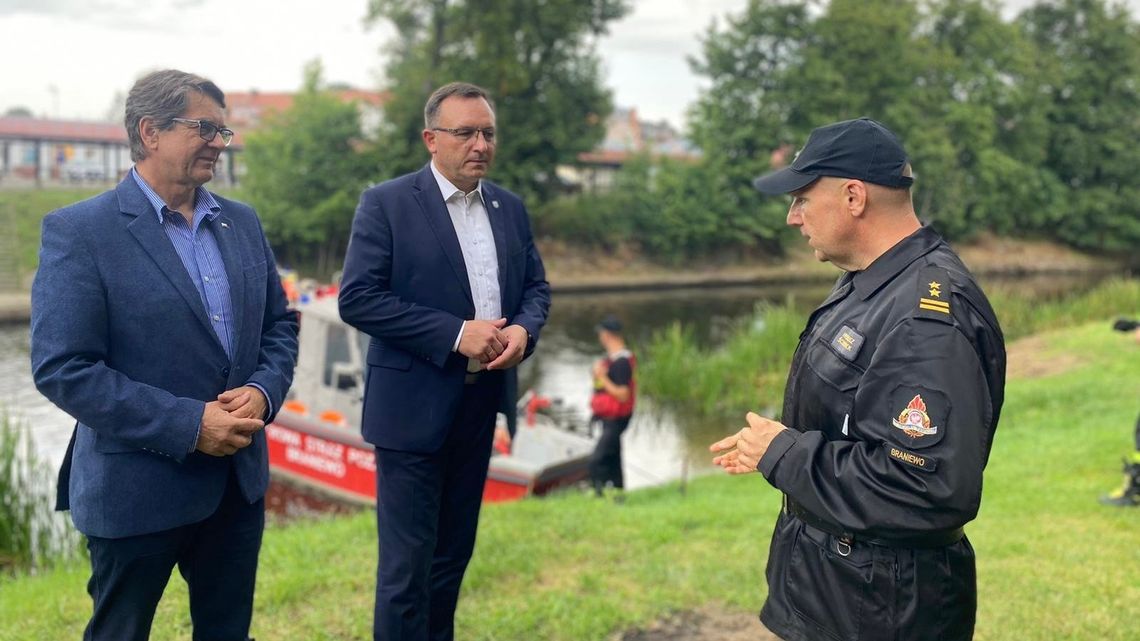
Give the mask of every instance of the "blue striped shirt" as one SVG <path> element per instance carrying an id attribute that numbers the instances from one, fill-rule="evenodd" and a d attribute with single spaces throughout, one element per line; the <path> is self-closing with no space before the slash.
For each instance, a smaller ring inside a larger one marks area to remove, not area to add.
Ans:
<path id="1" fill-rule="evenodd" d="M 210 225 L 203 225 L 204 221 L 212 222 L 220 215 L 221 207 L 209 192 L 200 186 L 195 191 L 193 221 L 188 224 L 183 214 L 169 209 L 163 200 L 133 168 L 131 174 L 155 210 L 158 219 L 176 251 L 201 297 L 212 326 L 228 357 L 233 358 L 233 312 L 228 277 L 219 247 Z"/>

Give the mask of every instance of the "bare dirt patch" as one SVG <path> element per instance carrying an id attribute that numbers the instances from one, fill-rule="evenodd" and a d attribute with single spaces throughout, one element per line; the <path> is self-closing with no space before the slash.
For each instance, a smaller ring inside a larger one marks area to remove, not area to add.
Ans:
<path id="1" fill-rule="evenodd" d="M 1085 360 L 1075 353 L 1058 353 L 1050 348 L 1046 335 L 1033 335 L 1015 341 L 1007 346 L 1007 379 L 1023 378 L 1039 378 L 1061 373 L 1083 364 Z"/>
<path id="2" fill-rule="evenodd" d="M 779 641 L 779 639 L 764 627 L 759 621 L 756 613 L 729 611 L 711 607 L 693 611 L 680 612 L 656 622 L 645 628 L 626 632 L 616 637 L 613 641 Z"/>
<path id="3" fill-rule="evenodd" d="M 993 273 L 1022 274 L 1046 272 L 1093 272 L 1113 269 L 1117 265 L 1111 259 L 1077 251 L 1054 242 L 1004 238 L 983 234 L 967 244 L 955 244 L 954 248 L 969 268 L 976 273 Z"/>

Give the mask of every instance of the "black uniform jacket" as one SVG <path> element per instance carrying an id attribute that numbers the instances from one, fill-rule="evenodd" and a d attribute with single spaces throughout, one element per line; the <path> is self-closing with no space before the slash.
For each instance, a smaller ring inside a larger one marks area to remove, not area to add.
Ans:
<path id="1" fill-rule="evenodd" d="M 794 357 L 785 394 L 782 420 L 789 428 L 774 439 L 757 467 L 784 494 L 787 508 L 777 521 L 766 573 L 770 590 L 760 620 L 787 641 L 894 641 L 919 640 L 964 641 L 972 638 L 976 609 L 974 553 L 959 528 L 977 515 L 985 466 L 1003 400 L 1005 353 L 1002 335 L 990 305 L 966 268 L 934 231 L 923 227 L 889 250 L 863 271 L 844 275 L 826 301 L 811 315 Z"/>
<path id="2" fill-rule="evenodd" d="M 855 535 L 890 538 L 958 528 L 977 516 L 983 475 L 1003 399 L 1005 352 L 1003 338 L 992 308 L 966 268 L 935 231 L 923 227 L 896 245 L 862 272 L 844 274 L 826 301 L 812 314 L 795 353 L 785 393 L 782 421 L 791 428 L 774 439 L 758 467 L 772 484 L 813 515 Z"/>

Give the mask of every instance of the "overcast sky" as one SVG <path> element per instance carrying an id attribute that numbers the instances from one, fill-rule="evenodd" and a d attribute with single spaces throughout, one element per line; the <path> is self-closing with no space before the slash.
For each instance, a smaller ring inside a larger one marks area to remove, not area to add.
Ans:
<path id="1" fill-rule="evenodd" d="M 15 106 L 24 106 L 41 116 L 95 120 L 107 115 L 117 92 L 125 93 L 140 74 L 150 69 L 174 67 L 208 76 L 225 91 L 294 91 L 300 86 L 303 64 L 317 57 L 323 61 L 326 79 L 368 89 L 377 87 L 383 62 L 379 48 L 392 34 L 385 23 L 367 30 L 361 21 L 368 0 L 325 0 L 319 3 L 284 0 L 0 0 L 0 114 Z M 634 11 L 612 27 L 599 46 L 607 83 L 620 107 L 636 107 L 643 118 L 683 125 L 684 109 L 698 96 L 700 80 L 690 72 L 686 57 L 698 53 L 698 39 L 713 19 L 741 11 L 747 0 L 633 0 Z M 1029 4 L 1031 0 L 1007 0 L 1008 10 Z M 1140 0 L 1127 0 L 1136 16 Z"/>

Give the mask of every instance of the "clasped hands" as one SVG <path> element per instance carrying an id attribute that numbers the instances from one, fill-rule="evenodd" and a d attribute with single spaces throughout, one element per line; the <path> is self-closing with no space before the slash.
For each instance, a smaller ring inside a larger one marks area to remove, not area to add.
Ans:
<path id="1" fill-rule="evenodd" d="M 251 444 L 253 435 L 264 427 L 264 419 L 268 406 L 267 400 L 260 390 L 252 386 L 245 386 L 228 390 L 218 395 L 217 399 L 206 403 L 199 430 L 197 450 L 212 456 L 228 456 Z"/>
<path id="2" fill-rule="evenodd" d="M 758 464 L 776 435 L 787 428 L 780 423 L 760 416 L 752 411 L 745 415 L 748 425 L 735 434 L 716 442 L 709 447 L 710 452 L 721 453 L 713 459 L 713 463 L 719 466 L 730 474 L 740 474 L 757 472 Z"/>
<path id="3" fill-rule="evenodd" d="M 465 324 L 457 351 L 466 357 L 478 360 L 486 370 L 508 369 L 517 365 L 523 359 L 528 337 L 528 331 L 520 325 L 507 326 L 505 317 L 493 321 L 479 320 L 468 320 Z"/>

